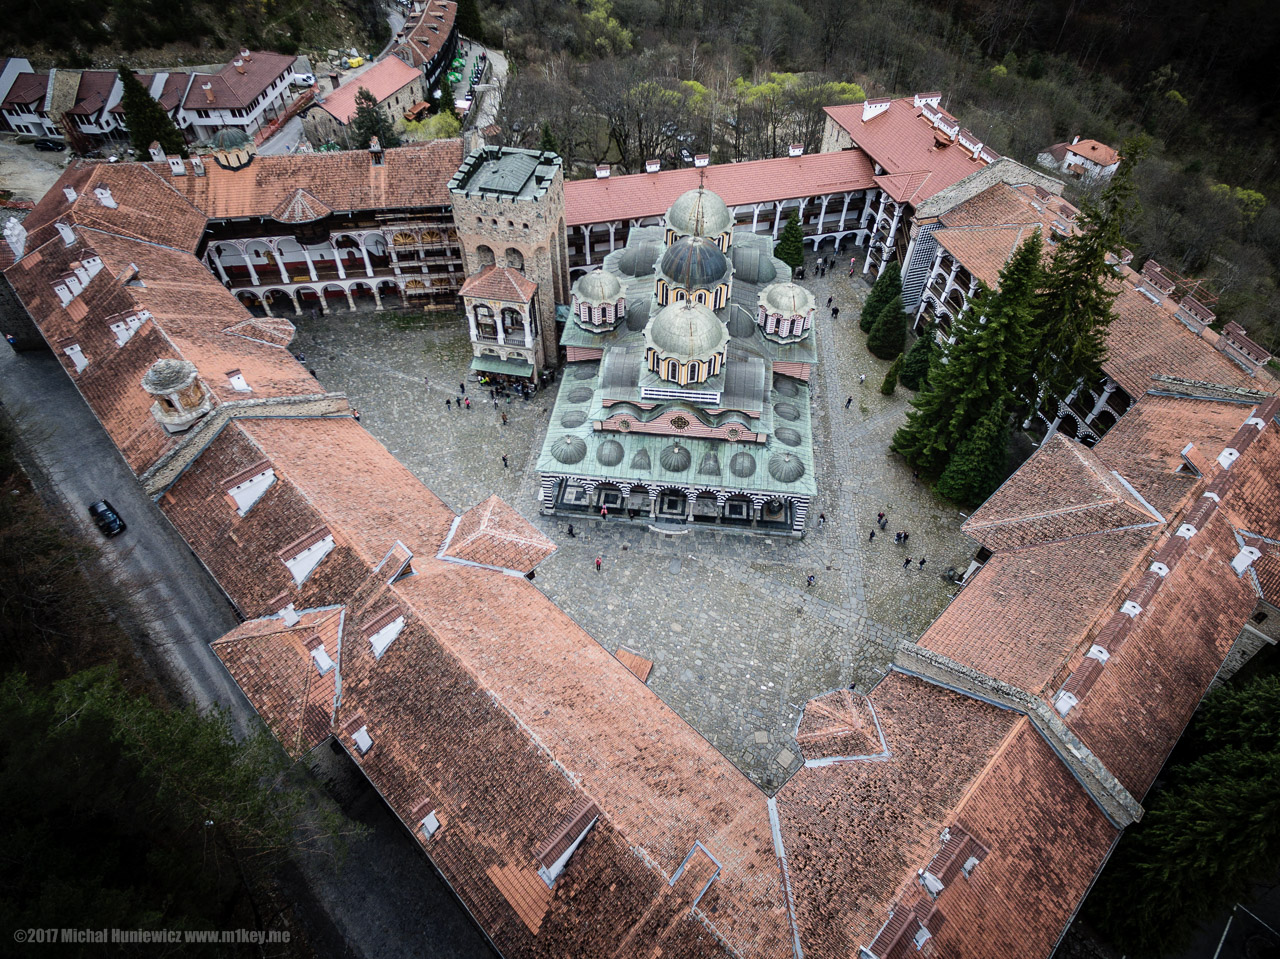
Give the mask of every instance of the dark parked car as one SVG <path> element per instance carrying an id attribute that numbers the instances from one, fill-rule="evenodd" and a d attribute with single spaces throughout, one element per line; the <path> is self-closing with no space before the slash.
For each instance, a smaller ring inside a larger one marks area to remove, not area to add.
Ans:
<path id="1" fill-rule="evenodd" d="M 58 141 L 47 139 L 37 139 L 33 145 L 38 151 L 47 152 L 61 152 L 66 149 L 66 145 Z"/>
<path id="2" fill-rule="evenodd" d="M 125 531 L 127 527 L 126 523 L 119 515 L 108 501 L 104 499 L 91 504 L 88 508 L 90 516 L 103 534 L 109 537 L 117 535 Z"/>

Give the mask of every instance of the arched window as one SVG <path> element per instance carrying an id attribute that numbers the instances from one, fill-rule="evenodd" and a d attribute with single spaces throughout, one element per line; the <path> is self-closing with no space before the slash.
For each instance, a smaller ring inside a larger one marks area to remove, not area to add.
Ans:
<path id="1" fill-rule="evenodd" d="M 521 314 L 516 310 L 512 308 L 503 308 L 501 315 L 503 325 L 504 335 L 510 335 L 513 331 L 522 327 L 523 323 Z"/>
<path id="2" fill-rule="evenodd" d="M 506 266 L 510 268 L 523 271 L 524 267 L 524 258 L 522 253 L 518 250 L 514 248 L 508 248 L 505 253 Z"/>
<path id="3" fill-rule="evenodd" d="M 492 265 L 496 262 L 493 250 L 487 245 L 481 244 L 476 247 L 476 256 L 481 267 Z"/>
<path id="4" fill-rule="evenodd" d="M 606 303 L 601 306 L 600 310 L 601 320 L 606 322 L 612 318 L 610 305 Z"/>
<path id="5" fill-rule="evenodd" d="M 687 301 L 688 295 L 686 291 L 682 289 L 677 289 L 675 292 L 675 300 L 678 302 Z"/>
<path id="6" fill-rule="evenodd" d="M 700 290 L 695 293 L 694 300 L 698 303 L 704 305 L 707 303 L 707 296 L 706 291 Z"/>
<path id="7" fill-rule="evenodd" d="M 475 305 L 474 314 L 478 335 L 483 338 L 496 339 L 497 333 L 493 310 L 486 305 Z"/>

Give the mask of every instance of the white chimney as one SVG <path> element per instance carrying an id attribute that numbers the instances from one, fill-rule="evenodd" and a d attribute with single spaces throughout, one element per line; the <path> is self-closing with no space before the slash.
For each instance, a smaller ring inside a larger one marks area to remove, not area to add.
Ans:
<path id="1" fill-rule="evenodd" d="M 171 172 L 175 176 L 182 176 L 187 173 L 181 156 L 167 157 Z"/>
<path id="2" fill-rule="evenodd" d="M 647 173 L 657 173 L 661 168 L 661 161 L 658 159 L 651 159 L 646 160 L 645 167 Z"/>
<path id="3" fill-rule="evenodd" d="M 59 222 L 55 224 L 65 245 L 70 247 L 75 241 L 75 235 L 71 226 L 65 223 Z"/>
<path id="4" fill-rule="evenodd" d="M 791 157 L 797 157 L 802 155 L 804 151 L 803 144 L 790 144 L 788 155 Z"/>
<path id="5" fill-rule="evenodd" d="M 1079 135 L 1075 135 L 1072 141 L 1072 145 L 1075 145 L 1079 143 L 1080 137 Z"/>
<path id="6" fill-rule="evenodd" d="M 27 236 L 27 230 L 19 220 L 11 219 L 6 224 L 4 230 L 4 236 L 16 260 L 21 259 L 24 253 Z"/>
<path id="7" fill-rule="evenodd" d="M 149 147 L 149 154 L 153 162 L 163 162 L 166 158 L 165 152 L 157 141 L 153 141 Z"/>
<path id="8" fill-rule="evenodd" d="M 1261 552 L 1257 548 L 1249 546 L 1244 546 L 1241 550 L 1233 559 L 1231 563 L 1231 567 L 1238 575 L 1242 574 L 1253 562 L 1261 556 Z"/>
<path id="9" fill-rule="evenodd" d="M 239 74 L 244 74 L 245 72 L 243 59 L 236 59 L 233 63 L 236 70 Z"/>
<path id="10" fill-rule="evenodd" d="M 602 164 L 596 166 L 595 175 L 597 179 L 604 179 L 609 177 L 611 172 L 611 166 L 607 164 Z"/>
<path id="11" fill-rule="evenodd" d="M 114 199 L 108 186 L 96 187 L 94 192 L 101 205 L 108 208 L 117 208 L 118 204 Z"/>
<path id="12" fill-rule="evenodd" d="M 203 159 L 199 156 L 193 156 L 191 159 L 192 170 L 195 176 L 205 176 L 205 169 Z"/>
<path id="13" fill-rule="evenodd" d="M 213 92 L 211 83 L 206 82 L 201 85 L 201 88 L 205 94 L 207 102 L 211 104 L 216 100 Z"/>
<path id="14" fill-rule="evenodd" d="M 300 617 L 295 608 L 294 604 L 290 603 L 281 610 L 279 614 L 287 626 L 291 627 L 295 625 L 300 621 Z"/>
<path id="15" fill-rule="evenodd" d="M 708 154 L 699 154 L 694 156 L 694 166 L 698 168 L 708 167 L 710 158 Z"/>
<path id="16" fill-rule="evenodd" d="M 78 196 L 75 190 L 70 187 L 64 187 L 63 191 L 69 203 L 73 203 L 77 200 Z"/>

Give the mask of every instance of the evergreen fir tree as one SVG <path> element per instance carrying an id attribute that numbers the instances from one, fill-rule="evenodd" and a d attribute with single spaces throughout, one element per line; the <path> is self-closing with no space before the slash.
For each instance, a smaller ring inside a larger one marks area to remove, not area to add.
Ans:
<path id="1" fill-rule="evenodd" d="M 398 146 L 400 142 L 389 118 L 378 106 L 375 97 L 367 88 L 361 87 L 355 96 L 356 113 L 350 124 L 350 144 L 352 149 L 367 149 L 373 136 L 377 136 L 382 149 L 388 149 Z"/>
<path id="2" fill-rule="evenodd" d="M 446 73 L 442 72 L 439 79 L 440 99 L 437 105 L 437 113 L 446 113 L 457 116 L 456 99 L 453 85 Z"/>
<path id="3" fill-rule="evenodd" d="M 926 475 L 937 476 L 944 470 L 951 455 L 994 405 L 1005 405 L 1015 386 L 1024 380 L 1030 363 L 1029 348 L 1042 274 L 1040 258 L 1041 243 L 1038 231 L 1021 244 L 1001 271 L 999 292 L 994 293 L 984 288 L 952 326 L 956 341 L 944 349 L 930 367 L 925 386 L 912 402 L 907 422 L 895 435 L 890 448 Z"/>
<path id="4" fill-rule="evenodd" d="M 881 385 L 880 391 L 882 395 L 893 395 L 898 381 L 904 358 L 904 355 L 899 355 L 890 366 Z"/>
<path id="5" fill-rule="evenodd" d="M 782 231 L 778 242 L 775 247 L 774 254 L 794 270 L 803 264 L 803 233 L 797 213 L 793 211 L 789 217 Z"/>
<path id="6" fill-rule="evenodd" d="M 1082 379 L 1087 383 L 1096 379 L 1105 353 L 1107 329 L 1113 318 L 1111 307 L 1118 291 L 1114 272 L 1106 258 L 1109 253 L 1117 254 L 1123 246 L 1125 229 L 1136 212 L 1131 170 L 1133 158 L 1126 156 L 1096 205 L 1085 203 L 1078 221 L 1080 232 L 1058 242 L 1046 272 L 1036 323 L 1034 382 L 1029 378 L 1016 389 L 1019 395 L 1032 409 L 1042 397 L 1065 399 Z"/>
<path id="7" fill-rule="evenodd" d="M 545 152 L 559 154 L 559 147 L 555 138 L 548 124 L 544 122 L 541 128 L 541 135 L 539 145 L 539 150 Z"/>
<path id="8" fill-rule="evenodd" d="M 883 308 L 896 296 L 901 295 L 901 270 L 898 262 L 889 265 L 881 276 L 876 280 L 865 301 L 859 323 L 862 332 L 869 333 Z"/>
<path id="9" fill-rule="evenodd" d="M 902 385 L 911 390 L 918 391 L 925 382 L 936 341 L 934 328 L 931 323 L 921 333 L 905 356 L 899 378 Z"/>
<path id="10" fill-rule="evenodd" d="M 484 26 L 479 10 L 477 0 L 458 0 L 455 16 L 456 27 L 461 35 L 474 40 L 482 40 L 484 35 Z"/>
<path id="11" fill-rule="evenodd" d="M 977 423 L 971 432 L 960 442 L 939 479 L 936 488 L 939 494 L 963 506 L 977 506 L 988 498 L 1005 478 L 1009 441 L 1009 419 L 1005 402 L 996 402 Z"/>
<path id="12" fill-rule="evenodd" d="M 1135 955 L 1159 955 L 1180 949 L 1200 922 L 1246 895 L 1253 883 L 1272 879 L 1280 848 L 1280 678 L 1268 675 L 1238 686 L 1222 686 L 1212 692 L 1198 712 L 1187 738 L 1192 756 L 1175 760 L 1164 772 L 1166 787 L 1149 795 L 1144 820 L 1128 829 L 1086 905 L 1086 914 L 1120 949 Z"/>
<path id="13" fill-rule="evenodd" d="M 906 331 L 906 316 L 904 312 L 901 295 L 894 297 L 881 311 L 867 339 L 868 350 L 880 359 L 891 359 L 900 356 L 905 345 Z"/>
<path id="14" fill-rule="evenodd" d="M 158 142 L 166 155 L 188 157 L 188 152 L 185 140 L 159 102 L 152 97 L 131 69 L 122 64 L 118 68 L 123 87 L 122 107 L 134 150 L 139 159 L 149 159 L 149 149 L 152 142 Z"/>

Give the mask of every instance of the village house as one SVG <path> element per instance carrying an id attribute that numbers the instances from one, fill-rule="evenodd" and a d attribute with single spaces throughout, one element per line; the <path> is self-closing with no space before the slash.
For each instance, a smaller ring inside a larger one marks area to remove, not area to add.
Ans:
<path id="1" fill-rule="evenodd" d="M 1077 134 L 1070 143 L 1061 143 L 1050 146 L 1037 155 L 1037 163 L 1044 167 L 1084 181 L 1109 179 L 1116 171 L 1122 158 L 1114 148 L 1093 139 L 1082 139 Z"/>
<path id="2" fill-rule="evenodd" d="M 17 133 L 37 136 L 62 138 L 62 132 L 55 117 L 50 114 L 51 77 L 53 73 L 35 73 L 20 67 L 27 62 L 10 59 L 5 63 L 5 73 L 12 71 L 12 82 L 0 105 L 0 110 L 9 129 Z"/>
<path id="3" fill-rule="evenodd" d="M 205 141 L 223 128 L 235 128 L 252 135 L 281 113 L 288 104 L 296 57 L 272 52 L 241 50 L 239 55 L 215 74 L 193 74 L 182 104 L 182 109 L 191 119 L 192 138 Z"/>
<path id="4" fill-rule="evenodd" d="M 456 24 L 457 5 L 455 0 L 414 0 L 403 27 L 395 37 L 392 52 L 396 57 L 422 73 L 425 90 L 434 95 L 439 79 L 453 59 L 458 47 L 459 36 Z"/>
<path id="5" fill-rule="evenodd" d="M 423 74 L 396 57 L 389 57 L 379 62 L 346 85 L 338 87 L 307 111 L 303 119 L 304 129 L 309 140 L 315 145 L 334 142 L 350 148 L 347 133 L 357 111 L 356 97 L 360 90 L 368 90 L 375 100 L 379 111 L 393 125 L 402 119 L 408 110 L 425 98 L 425 83 Z"/>

